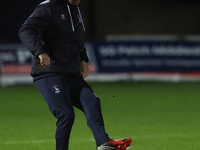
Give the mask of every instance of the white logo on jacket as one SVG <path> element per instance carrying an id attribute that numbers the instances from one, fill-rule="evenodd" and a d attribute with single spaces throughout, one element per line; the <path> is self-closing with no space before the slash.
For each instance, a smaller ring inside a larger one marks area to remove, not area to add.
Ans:
<path id="1" fill-rule="evenodd" d="M 82 22 L 80 15 L 78 14 L 77 16 L 79 20 L 79 23 L 83 23 Z"/>
<path id="2" fill-rule="evenodd" d="M 55 85 L 52 87 L 52 91 L 56 94 L 62 93 L 61 92 L 61 87 L 59 85 Z"/>
<path id="3" fill-rule="evenodd" d="M 66 19 L 65 15 L 63 14 L 61 14 L 61 18 L 62 20 Z"/>

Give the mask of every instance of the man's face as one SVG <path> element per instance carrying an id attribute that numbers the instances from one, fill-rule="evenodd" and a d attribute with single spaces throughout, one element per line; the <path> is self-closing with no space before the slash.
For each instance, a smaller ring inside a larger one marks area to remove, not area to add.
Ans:
<path id="1" fill-rule="evenodd" d="M 75 5 L 80 5 L 78 4 L 82 1 L 80 0 L 68 0 L 70 4 Z"/>

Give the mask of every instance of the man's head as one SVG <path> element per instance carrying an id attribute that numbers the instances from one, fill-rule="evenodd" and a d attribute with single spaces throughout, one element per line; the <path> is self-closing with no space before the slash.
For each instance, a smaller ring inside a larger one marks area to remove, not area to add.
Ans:
<path id="1" fill-rule="evenodd" d="M 78 4 L 82 1 L 80 0 L 68 0 L 69 3 L 73 5 L 80 5 Z"/>

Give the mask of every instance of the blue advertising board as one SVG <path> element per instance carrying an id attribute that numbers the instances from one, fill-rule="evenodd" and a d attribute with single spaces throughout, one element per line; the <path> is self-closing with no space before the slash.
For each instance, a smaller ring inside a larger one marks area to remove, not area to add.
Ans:
<path id="1" fill-rule="evenodd" d="M 0 47 L 0 61 L 1 67 L 0 65 L 1 74 L 25 74 L 23 73 L 29 74 L 31 69 L 32 57 L 32 56 L 28 50 L 21 44 L 1 44 Z"/>
<path id="2" fill-rule="evenodd" d="M 93 47 L 94 51 L 98 68 L 98 72 L 103 73 L 110 73 L 131 72 L 200 72 L 200 42 L 94 42 Z"/>
<path id="3" fill-rule="evenodd" d="M 185 73 L 200 72 L 200 42 L 107 42 L 103 42 L 89 42 L 85 44 L 90 61 L 89 66 L 92 73 L 118 73 L 153 72 L 172 73 L 176 72 Z M 31 63 L 32 57 L 29 51 L 21 44 L 11 44 L 7 45 L 0 45 L 0 58 L 2 73 L 9 73 L 26 72 L 30 71 L 31 67 Z"/>

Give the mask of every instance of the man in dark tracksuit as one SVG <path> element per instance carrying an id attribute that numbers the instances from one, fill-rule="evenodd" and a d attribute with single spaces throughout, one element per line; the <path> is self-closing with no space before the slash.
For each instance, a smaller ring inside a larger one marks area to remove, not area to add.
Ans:
<path id="1" fill-rule="evenodd" d="M 97 145 L 97 150 L 110 149 L 124 149 L 131 144 L 132 139 L 111 140 L 105 131 L 103 120 L 101 112 L 100 100 L 93 92 L 89 85 L 85 82 L 84 78 L 88 76 L 89 72 L 88 65 L 88 57 L 81 38 L 82 32 L 85 28 L 82 16 L 82 8 L 79 6 L 80 0 L 47 0 L 39 4 L 31 15 L 20 28 L 19 33 L 20 39 L 33 55 L 32 69 L 31 73 L 35 86 L 43 96 L 52 113 L 57 119 L 56 142 L 56 150 L 68 150 L 68 144 L 71 130 L 74 120 L 74 111 L 73 106 L 74 106 L 83 111 L 86 117 L 88 125 L 92 131 Z"/>

